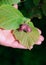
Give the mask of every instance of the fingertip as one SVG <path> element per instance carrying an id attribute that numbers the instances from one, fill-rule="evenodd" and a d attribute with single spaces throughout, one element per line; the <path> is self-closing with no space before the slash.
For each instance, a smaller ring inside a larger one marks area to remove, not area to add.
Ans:
<path id="1" fill-rule="evenodd" d="M 44 38 L 41 34 L 40 36 L 40 40 L 43 41 L 44 41 Z"/>
<path id="2" fill-rule="evenodd" d="M 37 29 L 40 35 L 42 33 L 40 29 Z"/>

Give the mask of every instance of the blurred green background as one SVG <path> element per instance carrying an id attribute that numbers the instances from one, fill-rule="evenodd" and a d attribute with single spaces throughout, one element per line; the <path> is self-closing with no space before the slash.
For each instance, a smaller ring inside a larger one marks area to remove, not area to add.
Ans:
<path id="1" fill-rule="evenodd" d="M 33 22 L 35 26 L 41 29 L 42 31 L 42 35 L 43 35 L 45 39 L 41 45 L 34 45 L 34 48 L 32 50 L 28 50 L 18 49 L 11 48 L 2 46 L 0 46 L 0 65 L 46 65 L 46 17 L 43 16 L 43 18 L 39 20 L 39 19 L 35 17 L 35 18 L 32 19 Z"/>
<path id="2" fill-rule="evenodd" d="M 0 65 L 46 65 L 46 0 L 24 0 L 24 3 L 23 0 L 21 0 L 22 2 L 17 5 L 19 5 L 19 9 L 23 14 L 25 17 L 31 18 L 31 19 L 34 24 L 34 26 L 38 27 L 40 30 L 41 28 L 42 34 L 44 37 L 45 38 L 41 45 L 34 45 L 33 49 L 31 50 L 17 49 L 12 48 L 3 46 L 0 46 Z M 1 2 L 1 1 L 0 0 L 0 2 Z M 33 2 L 34 2 L 34 3 L 33 4 Z M 39 17 L 40 17 L 40 18 L 39 19 Z"/>

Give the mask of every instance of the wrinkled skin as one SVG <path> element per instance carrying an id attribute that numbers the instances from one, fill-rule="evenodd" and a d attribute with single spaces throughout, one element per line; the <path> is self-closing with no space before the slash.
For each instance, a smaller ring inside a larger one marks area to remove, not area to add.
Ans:
<path id="1" fill-rule="evenodd" d="M 6 30 L 0 29 L 0 45 L 6 46 L 9 47 L 16 48 L 27 49 L 27 48 L 22 45 L 15 39 L 11 30 Z M 40 45 L 44 39 L 44 38 L 41 34 L 41 32 L 38 28 L 38 31 L 40 35 L 39 39 L 37 40 L 35 44 Z M 20 28 L 23 30 L 25 30 L 29 32 L 31 31 L 29 27 L 26 27 L 25 25 Z M 17 10 L 18 9 L 18 5 L 15 4 L 14 6 Z M 32 49 L 34 47 L 32 46 L 29 48 Z M 28 28 L 28 29 L 27 30 L 27 28 Z"/>

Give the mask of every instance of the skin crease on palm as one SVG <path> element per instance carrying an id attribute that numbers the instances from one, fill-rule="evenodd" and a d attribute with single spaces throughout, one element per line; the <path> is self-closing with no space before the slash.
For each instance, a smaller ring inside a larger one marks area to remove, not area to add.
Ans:
<path id="1" fill-rule="evenodd" d="M 15 39 L 13 35 L 11 30 L 6 30 L 0 29 L 0 45 L 6 46 L 9 47 L 16 48 L 27 49 L 27 48 L 22 45 L 16 40 Z M 40 45 L 44 39 L 44 38 L 41 34 L 41 30 L 38 29 L 38 31 L 40 35 L 40 36 L 36 43 L 34 44 Z M 18 5 L 16 4 L 13 6 L 18 9 Z M 34 47 L 32 46 L 29 48 L 32 49 Z"/>

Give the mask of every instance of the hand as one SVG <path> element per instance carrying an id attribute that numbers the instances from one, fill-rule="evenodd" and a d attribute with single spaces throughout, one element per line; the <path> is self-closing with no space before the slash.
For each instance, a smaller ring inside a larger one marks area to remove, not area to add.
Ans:
<path id="1" fill-rule="evenodd" d="M 13 35 L 11 30 L 6 30 L 0 29 L 0 45 L 6 46 L 14 48 L 22 48 L 20 49 L 24 48 L 22 49 L 28 49 L 22 45 L 17 41 L 16 40 Z M 44 38 L 41 34 L 41 32 L 38 28 L 38 31 L 40 35 L 39 39 L 37 40 L 35 44 L 40 45 L 44 39 Z M 18 9 L 18 5 L 16 4 L 14 4 L 13 8 L 14 6 L 17 10 Z M 32 49 L 34 47 L 32 46 L 29 48 Z"/>
<path id="2" fill-rule="evenodd" d="M 17 41 L 16 40 L 13 35 L 11 30 L 4 30 L 0 29 L 0 45 L 6 46 L 14 48 L 19 48 L 23 49 L 21 48 L 25 49 L 27 48 L 22 45 Z M 44 38 L 41 34 L 41 32 L 38 28 L 38 30 L 40 34 L 39 40 L 36 40 L 38 41 L 34 44 L 40 45 L 44 39 Z M 32 46 L 29 48 L 32 49 L 34 47 Z"/>

